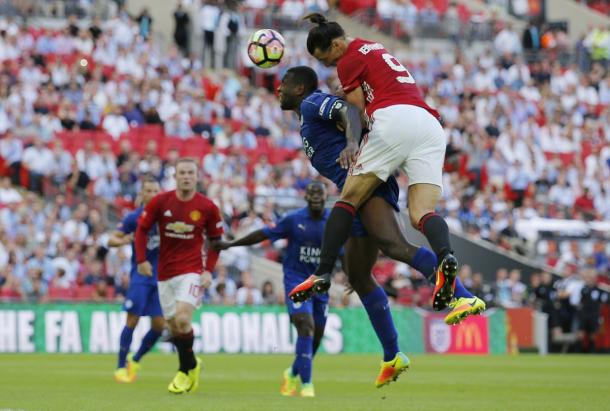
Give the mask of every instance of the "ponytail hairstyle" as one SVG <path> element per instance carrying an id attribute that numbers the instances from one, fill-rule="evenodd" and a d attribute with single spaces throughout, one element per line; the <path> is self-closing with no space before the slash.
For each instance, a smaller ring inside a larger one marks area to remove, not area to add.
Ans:
<path id="1" fill-rule="evenodd" d="M 334 39 L 343 37 L 345 36 L 345 32 L 341 26 L 337 23 L 327 21 L 325 17 L 318 13 L 312 13 L 302 18 L 316 25 L 309 30 L 307 41 L 307 48 L 309 53 L 313 55 L 315 50 L 325 51 L 329 49 Z"/>

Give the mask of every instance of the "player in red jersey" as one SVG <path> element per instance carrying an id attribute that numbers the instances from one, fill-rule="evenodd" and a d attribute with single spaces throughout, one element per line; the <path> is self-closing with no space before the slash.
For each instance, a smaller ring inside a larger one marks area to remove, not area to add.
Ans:
<path id="1" fill-rule="evenodd" d="M 303 301 L 316 292 L 325 292 L 330 286 L 330 275 L 340 249 L 347 239 L 356 212 L 370 197 L 377 187 L 399 168 L 409 177 L 408 204 L 410 223 L 424 234 L 438 258 L 432 305 L 436 311 L 450 306 L 454 309 L 450 315 L 460 317 L 468 310 L 482 311 L 484 302 L 469 293 L 453 302 L 458 264 L 451 247 L 448 227 L 444 219 L 434 212 L 442 192 L 442 172 L 446 143 L 438 112 L 426 104 L 415 81 L 406 68 L 379 43 L 346 37 L 343 28 L 335 22 L 328 22 L 322 15 L 315 13 L 304 18 L 316 24 L 309 32 L 307 42 L 308 52 L 327 66 L 335 66 L 347 101 L 355 105 L 362 111 L 369 132 L 359 144 L 352 136 L 341 158 L 348 157 L 350 170 L 339 200 L 334 206 L 326 225 L 319 267 L 308 280 L 293 289 L 290 295 L 294 301 Z"/>
<path id="2" fill-rule="evenodd" d="M 211 200 L 196 191 L 198 176 L 198 167 L 193 159 L 183 158 L 177 161 L 175 174 L 177 189 L 157 195 L 146 206 L 140 218 L 135 238 L 136 256 L 139 272 L 144 275 L 152 275 L 152 267 L 146 259 L 147 233 L 154 224 L 158 224 L 160 238 L 158 268 L 158 285 L 159 297 L 164 316 L 167 320 L 179 358 L 179 371 L 168 387 L 169 391 L 176 394 L 192 392 L 198 388 L 201 367 L 201 359 L 194 356 L 193 349 L 193 330 L 191 324 L 194 311 L 200 304 L 203 289 L 208 285 L 219 254 L 212 246 L 222 237 L 223 225 L 218 209 Z M 204 233 L 210 242 L 204 268 L 203 259 Z"/>

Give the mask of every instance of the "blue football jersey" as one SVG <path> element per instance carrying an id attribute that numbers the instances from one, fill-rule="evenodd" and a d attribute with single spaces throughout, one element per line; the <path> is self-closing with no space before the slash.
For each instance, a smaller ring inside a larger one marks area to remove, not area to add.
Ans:
<path id="1" fill-rule="evenodd" d="M 288 243 L 283 262 L 283 270 L 286 278 L 292 278 L 296 277 L 304 280 L 315 271 L 319 263 L 320 259 L 321 246 L 325 224 L 328 218 L 329 210 L 324 210 L 322 218 L 316 219 L 312 218 L 307 207 L 289 213 L 279 220 L 274 227 L 266 227 L 262 230 L 272 242 L 281 239 L 287 239 Z"/>
<path id="2" fill-rule="evenodd" d="M 156 284 L 157 280 L 157 274 L 159 250 L 160 238 L 157 226 L 156 224 L 148 233 L 147 250 L 147 259 L 151 264 L 153 268 L 153 277 L 144 276 L 138 273 L 137 266 L 135 249 L 135 245 L 132 241 L 131 274 L 130 283 L 141 283 Z M 140 207 L 132 212 L 127 214 L 117 228 L 123 233 L 128 234 L 135 233 L 140 215 L 143 211 L 143 207 Z"/>
<path id="3" fill-rule="evenodd" d="M 341 152 L 345 147 L 347 142 L 344 133 L 337 128 L 336 119 L 332 118 L 333 110 L 338 104 L 346 104 L 343 100 L 337 97 L 318 90 L 306 97 L 302 102 L 300 107 L 301 113 L 301 136 L 304 150 L 316 170 L 323 176 L 331 180 L 341 190 L 347 177 L 347 170 L 343 169 L 337 161 Z M 382 197 L 399 212 L 398 203 L 399 188 L 395 178 L 391 175 L 386 182 L 378 187 L 373 195 Z"/>

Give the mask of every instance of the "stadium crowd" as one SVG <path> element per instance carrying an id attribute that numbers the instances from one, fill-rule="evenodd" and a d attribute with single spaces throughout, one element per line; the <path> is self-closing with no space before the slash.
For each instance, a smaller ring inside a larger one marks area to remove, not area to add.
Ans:
<path id="1" fill-rule="evenodd" d="M 193 57 L 177 29 L 176 44 L 163 54 L 141 19 L 133 19 L 122 10 L 106 22 L 94 18 L 88 27 L 71 17 L 63 30 L 23 27 L 9 17 L 0 24 L 0 151 L 2 161 L 0 195 L 0 298 L 36 301 L 71 298 L 101 300 L 123 299 L 129 282 L 129 247 L 108 250 L 107 236 L 118 216 L 136 205 L 139 177 L 152 174 L 166 191 L 173 188 L 173 164 L 180 155 L 197 153 L 205 177 L 202 189 L 219 204 L 229 231 L 237 236 L 272 223 L 282 211 L 301 205 L 303 189 L 316 175 L 302 151 L 297 119 L 280 110 L 272 91 L 287 66 L 306 63 L 317 69 L 327 90 L 336 89 L 336 74 L 311 60 L 300 45 L 288 43 L 292 51 L 281 67 L 261 75 L 240 62 L 236 49 L 225 48 L 221 54 L 205 54 L 203 63 Z M 548 273 L 533 275 L 528 286 L 520 281 L 520 272 L 499 270 L 495 284 L 483 284 L 481 273 L 472 273 L 466 264 L 460 273 L 465 284 L 492 305 L 511 307 L 529 305 L 548 308 L 547 295 L 553 295 L 553 306 L 568 301 L 565 311 L 576 315 L 593 274 L 608 275 L 608 254 L 605 242 L 542 241 L 536 249 L 516 230 L 517 223 L 537 218 L 602 220 L 610 218 L 610 125 L 610 77 L 590 40 L 539 52 L 568 54 L 572 59 L 533 58 L 524 54 L 529 44 L 507 24 L 495 34 L 494 46 L 472 61 L 458 50 L 449 65 L 435 52 L 426 60 L 405 62 L 430 101 L 442 114 L 448 142 L 444 194 L 441 208 L 451 228 L 523 254 L 535 254 L 566 277 L 558 282 Z M 260 289 L 254 288 L 247 250 L 237 248 L 222 253 L 214 282 L 205 297 L 209 302 L 223 304 L 270 304 L 283 302 L 283 293 L 268 282 Z M 428 307 L 430 289 L 423 277 L 406 266 L 382 259 L 374 272 L 395 303 Z M 342 272 L 336 276 L 331 298 L 333 305 L 358 304 Z M 254 252 L 279 261 L 281 245 L 264 244 Z M 225 67 L 240 67 L 239 73 L 221 69 L 209 70 L 213 58 Z M 552 281 L 553 294 L 541 292 Z M 399 176 L 400 186 L 406 186 L 405 176 Z M 310 7 L 325 7 L 320 1 Z"/>

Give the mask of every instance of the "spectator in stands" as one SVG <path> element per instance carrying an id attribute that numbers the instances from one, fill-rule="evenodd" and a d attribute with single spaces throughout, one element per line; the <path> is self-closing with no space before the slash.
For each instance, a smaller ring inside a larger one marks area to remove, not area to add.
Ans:
<path id="1" fill-rule="evenodd" d="M 275 292 L 273 284 L 271 281 L 265 281 L 262 286 L 262 305 L 278 305 L 280 302 L 278 296 Z"/>
<path id="2" fill-rule="evenodd" d="M 29 189 L 43 195 L 43 179 L 48 176 L 53 167 L 54 162 L 52 152 L 45 145 L 41 138 L 35 138 L 32 145 L 24 150 L 22 162 L 29 172 Z"/>
<path id="3" fill-rule="evenodd" d="M 289 20 L 296 21 L 300 20 L 305 14 L 305 5 L 303 1 L 297 0 L 286 0 L 282 3 L 280 11 L 281 15 L 288 18 Z M 379 4 L 386 0 L 382 0 L 378 2 L 378 8 L 379 10 Z"/>
<path id="4" fill-rule="evenodd" d="M 89 233 L 89 228 L 85 222 L 87 217 L 88 209 L 87 205 L 83 204 L 79 204 L 70 219 L 63 224 L 62 231 L 62 236 L 68 241 L 72 243 L 84 243 Z"/>
<path id="5" fill-rule="evenodd" d="M 109 204 L 113 202 L 116 197 L 118 196 L 121 191 L 121 187 L 118 181 L 114 176 L 112 172 L 107 172 L 96 180 L 93 187 L 93 191 L 96 196 Z"/>
<path id="6" fill-rule="evenodd" d="M 540 43 L 541 36 L 540 31 L 538 27 L 533 20 L 529 20 L 528 24 L 524 30 L 522 37 L 522 48 L 526 53 L 526 57 L 528 62 L 533 60 L 536 56 L 536 54 L 541 48 L 541 41 Z"/>
<path id="7" fill-rule="evenodd" d="M 583 352 L 593 352 L 594 340 L 600 324 L 600 308 L 602 303 L 608 303 L 609 298 L 609 294 L 601 290 L 597 285 L 597 273 L 593 270 L 589 269 L 583 273 L 584 285 L 581 290 L 580 301 L 578 308 L 579 331 L 580 349 Z"/>
<path id="8" fill-rule="evenodd" d="M 188 11 L 184 9 L 182 1 L 178 1 L 178 3 L 173 15 L 174 17 L 174 41 L 182 53 L 184 57 L 188 56 L 190 52 L 189 49 L 190 21 L 190 17 Z"/>
<path id="9" fill-rule="evenodd" d="M 203 34 L 203 50 L 202 59 L 204 66 L 213 68 L 217 67 L 216 62 L 217 57 L 215 51 L 215 34 L 219 27 L 220 9 L 216 0 L 206 0 L 203 4 L 199 12 L 199 20 Z"/>
<path id="10" fill-rule="evenodd" d="M 21 139 L 16 137 L 11 131 L 8 131 L 0 141 L 0 156 L 4 161 L 6 165 L 10 168 L 11 181 L 15 184 L 19 184 L 19 175 L 21 167 L 21 162 L 23 154 L 23 143 Z"/>
<path id="11" fill-rule="evenodd" d="M 503 307 L 510 306 L 512 298 L 510 284 L 508 280 L 508 270 L 502 268 L 497 270 L 496 275 L 496 281 L 494 287 L 494 293 L 496 305 Z"/>
<path id="12" fill-rule="evenodd" d="M 139 30 L 139 34 L 143 39 L 147 39 L 150 35 L 152 30 L 152 26 L 153 20 L 149 12 L 147 7 L 144 7 L 140 13 L 140 15 L 135 19 L 138 23 Z"/>
<path id="13" fill-rule="evenodd" d="M 581 194 L 575 199 L 573 207 L 573 213 L 575 217 L 582 216 L 582 219 L 589 221 L 594 220 L 596 216 L 597 212 L 594 205 L 594 200 L 587 187 L 584 187 Z"/>
<path id="14" fill-rule="evenodd" d="M 494 40 L 494 49 L 498 55 L 503 55 L 507 53 L 514 55 L 516 54 L 520 54 L 522 50 L 521 46 L 521 42 L 517 33 L 514 29 L 512 23 L 506 22 L 504 28 L 500 31 L 499 31 Z"/>
<path id="15" fill-rule="evenodd" d="M 191 128 L 186 120 L 178 113 L 176 113 L 167 120 L 164 125 L 164 131 L 167 136 L 176 137 L 183 139 L 190 138 L 193 134 Z"/>
<path id="16" fill-rule="evenodd" d="M 245 22 L 242 15 L 239 10 L 239 3 L 235 0 L 227 0 L 225 3 L 225 8 L 221 13 L 218 22 L 216 33 L 214 40 L 214 48 L 216 57 L 216 68 L 219 68 L 219 62 L 222 62 L 222 68 L 234 69 L 237 68 L 238 50 L 239 39 L 245 29 Z"/>
<path id="17" fill-rule="evenodd" d="M 106 170 L 101 157 L 94 149 L 94 142 L 90 140 L 86 140 L 84 146 L 84 147 L 76 152 L 75 158 L 77 162 L 79 170 L 87 174 L 88 178 L 94 180 L 103 174 Z"/>
<path id="18" fill-rule="evenodd" d="M 603 26 L 600 26 L 590 31 L 584 40 L 584 45 L 589 51 L 591 61 L 599 63 L 606 69 L 610 53 L 610 30 Z"/>
<path id="19" fill-rule="evenodd" d="M 142 112 L 138 106 L 133 100 L 128 100 L 128 101 L 124 108 L 122 113 L 123 117 L 127 120 L 129 127 L 135 127 L 143 125 L 145 122 L 144 116 Z"/>
<path id="20" fill-rule="evenodd" d="M 26 276 L 21 283 L 22 294 L 28 303 L 44 303 L 46 298 L 47 291 L 47 287 L 46 283 L 43 279 L 42 270 L 34 268 L 29 268 Z"/>
<path id="21" fill-rule="evenodd" d="M 229 276 L 226 266 L 219 264 L 216 268 L 216 277 L 213 279 L 209 289 L 209 293 L 213 304 L 231 305 L 235 303 L 237 288 L 235 283 Z"/>
<path id="22" fill-rule="evenodd" d="M 581 298 L 581 291 L 584 286 L 584 283 L 576 265 L 571 265 L 562 279 L 557 284 L 557 296 L 559 304 L 558 319 L 561 332 L 566 333 L 574 332 L 577 308 L 579 306 Z"/>
<path id="23" fill-rule="evenodd" d="M 488 284 L 483 281 L 483 275 L 479 272 L 475 272 L 472 276 L 472 280 L 470 286 L 468 287 L 471 293 L 473 293 L 483 299 L 486 303 L 488 308 L 489 307 L 493 306 L 494 301 L 494 297 L 492 287 Z"/>
<path id="24" fill-rule="evenodd" d="M 50 283 L 50 286 L 57 289 L 68 289 L 72 288 L 73 284 L 66 275 L 66 271 L 62 268 L 57 268 L 56 273 Z"/>
<path id="25" fill-rule="evenodd" d="M 129 125 L 126 118 L 123 116 L 121 108 L 118 106 L 114 106 L 109 114 L 106 115 L 102 124 L 103 129 L 109 134 L 114 138 L 112 139 L 118 140 L 121 134 L 126 133 L 129 129 Z"/>
<path id="26" fill-rule="evenodd" d="M 517 269 L 510 270 L 510 272 L 508 281 L 511 293 L 511 299 L 510 306 L 515 307 L 519 307 L 523 306 L 526 298 L 526 294 L 527 288 L 525 284 L 521 280 L 521 271 Z"/>
<path id="27" fill-rule="evenodd" d="M 16 189 L 12 187 L 10 177 L 2 177 L 0 180 L 0 205 L 6 205 L 12 203 L 20 203 L 23 201 L 23 197 L 21 195 Z"/>
<path id="28" fill-rule="evenodd" d="M 240 306 L 249 305 L 247 306 L 257 305 L 261 305 L 263 302 L 261 291 L 253 285 L 253 284 L 250 272 L 244 271 L 241 276 L 241 287 L 237 290 L 236 295 L 236 304 Z"/>

